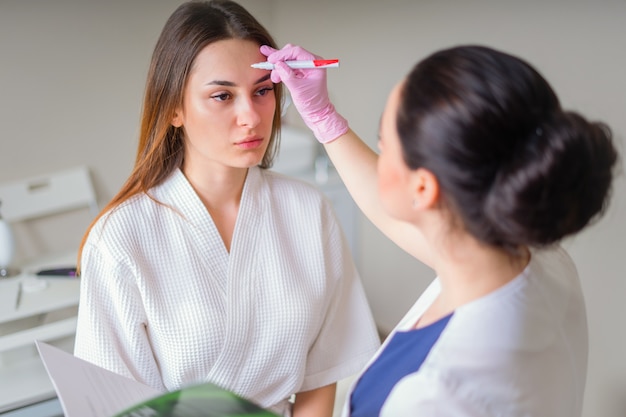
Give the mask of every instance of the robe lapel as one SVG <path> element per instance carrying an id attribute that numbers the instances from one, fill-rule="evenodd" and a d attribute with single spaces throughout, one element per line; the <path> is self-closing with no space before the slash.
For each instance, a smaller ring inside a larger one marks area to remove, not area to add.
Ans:
<path id="1" fill-rule="evenodd" d="M 255 256 L 262 242 L 263 219 L 267 218 L 268 203 L 268 192 L 260 168 L 254 167 L 249 169 L 242 196 L 232 241 L 227 273 L 226 292 L 226 333 L 224 343 L 219 356 L 206 379 L 233 389 L 239 377 L 238 372 L 243 371 L 245 366 L 233 366 L 233 364 L 243 364 L 250 355 L 247 351 L 251 345 L 248 338 L 253 332 L 252 326 L 255 312 L 255 293 L 257 264 L 262 261 L 259 256 Z"/>
<path id="2" fill-rule="evenodd" d="M 199 255 L 192 258 L 202 260 L 203 268 L 210 272 L 205 277 L 198 277 L 198 279 L 210 279 L 224 297 L 227 291 L 229 255 L 217 228 L 212 218 L 197 194 L 182 172 L 178 169 L 168 183 L 172 201 L 163 201 L 181 211 L 181 213 L 188 222 L 196 244 L 194 248 Z"/>

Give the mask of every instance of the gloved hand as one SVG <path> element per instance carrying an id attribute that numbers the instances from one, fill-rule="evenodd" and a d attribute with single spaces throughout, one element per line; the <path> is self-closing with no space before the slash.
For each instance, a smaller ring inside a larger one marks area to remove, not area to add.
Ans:
<path id="1" fill-rule="evenodd" d="M 267 58 L 268 62 L 275 64 L 271 74 L 271 79 L 274 83 L 283 82 L 289 90 L 294 104 L 306 124 L 313 132 L 320 143 L 328 143 L 349 131 L 348 123 L 335 109 L 328 96 L 326 81 L 326 69 L 293 69 L 283 62 L 289 60 L 305 60 L 322 59 L 300 47 L 288 44 L 279 51 L 267 45 L 261 46 L 260 50 Z"/>

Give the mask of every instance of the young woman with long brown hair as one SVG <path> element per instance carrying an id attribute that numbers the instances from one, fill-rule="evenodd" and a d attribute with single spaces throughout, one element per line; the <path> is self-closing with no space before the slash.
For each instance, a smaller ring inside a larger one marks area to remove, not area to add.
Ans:
<path id="1" fill-rule="evenodd" d="M 279 142 L 281 86 L 273 84 L 267 71 L 251 68 L 251 64 L 264 60 L 258 46 L 274 43 L 267 31 L 240 5 L 226 0 L 184 3 L 169 18 L 157 43 L 148 75 L 138 151 L 134 169 L 126 183 L 89 229 L 81 249 L 80 275 L 82 283 L 75 354 L 100 366 L 165 391 L 204 381 L 214 382 L 282 415 L 331 417 L 336 381 L 355 373 L 373 353 L 380 342 L 348 247 L 329 201 L 313 186 L 269 171 Z"/>

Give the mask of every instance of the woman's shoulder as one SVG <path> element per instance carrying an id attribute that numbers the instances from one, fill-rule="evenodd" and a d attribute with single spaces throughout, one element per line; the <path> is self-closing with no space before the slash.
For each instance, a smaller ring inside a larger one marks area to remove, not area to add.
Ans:
<path id="1" fill-rule="evenodd" d="M 270 187 L 279 192 L 290 194 L 296 194 L 318 198 L 322 198 L 323 194 L 320 189 L 310 182 L 303 179 L 291 176 L 271 170 L 261 170 L 262 174 Z"/>
<path id="2" fill-rule="evenodd" d="M 519 415 L 521 407 L 528 410 L 569 409 L 579 392 L 579 383 L 584 382 L 586 365 L 587 335 L 584 305 L 580 296 L 574 264 L 568 254 L 560 247 L 532 251 L 531 261 L 523 273 L 499 289 L 457 309 L 424 362 L 419 371 L 403 379 L 394 390 L 396 400 L 388 410 L 413 409 L 430 404 L 445 404 L 476 410 L 476 415 L 495 415 L 490 410 L 500 410 L 497 415 Z M 534 399 L 526 404 L 516 400 L 520 395 Z M 575 415 L 554 412 L 550 415 Z"/>
<path id="3" fill-rule="evenodd" d="M 262 175 L 264 179 L 264 188 L 259 190 L 267 201 L 275 218 L 286 224 L 292 224 L 295 231 L 313 230 L 327 236 L 336 234 L 340 228 L 335 209 L 330 198 L 317 186 L 306 180 L 292 177 L 279 173 L 267 170 L 262 170 Z"/>
<path id="4" fill-rule="evenodd" d="M 321 190 L 319 187 L 310 182 L 300 178 L 291 177 L 284 174 L 268 170 L 262 170 L 262 175 L 267 186 L 274 207 L 279 208 L 283 208 L 288 212 L 300 212 L 312 214 L 322 212 L 327 215 L 332 212 L 330 200 Z"/>
<path id="5" fill-rule="evenodd" d="M 146 213 L 153 211 L 155 202 L 145 193 L 141 193 L 131 197 L 105 212 L 98 221 L 98 224 L 106 223 L 125 223 L 129 221 L 135 221 L 144 218 Z"/>
<path id="6" fill-rule="evenodd" d="M 533 251 L 531 261 L 521 274 L 503 286 L 492 292 L 457 309 L 446 330 L 448 334 L 441 340 L 452 345 L 472 346 L 478 349 L 525 350 L 535 350 L 554 343 L 556 337 L 562 336 L 563 328 L 574 332 L 578 331 L 571 323 L 582 316 L 584 324 L 585 307 L 575 266 L 568 254 L 560 246 L 555 248 Z"/>
<path id="7" fill-rule="evenodd" d="M 155 216 L 155 212 L 159 210 L 158 203 L 145 194 L 141 193 L 133 196 L 102 214 L 92 228 L 89 234 L 87 243 L 93 243 L 97 242 L 100 244 L 110 241 L 117 242 L 133 239 L 133 236 L 137 237 L 149 229 L 149 224 Z"/>

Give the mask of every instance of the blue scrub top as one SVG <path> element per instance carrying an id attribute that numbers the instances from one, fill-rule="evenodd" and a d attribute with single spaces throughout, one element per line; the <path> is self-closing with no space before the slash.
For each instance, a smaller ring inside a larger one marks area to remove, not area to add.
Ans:
<path id="1" fill-rule="evenodd" d="M 407 331 L 397 331 L 387 345 L 377 358 L 361 376 L 351 396 L 350 407 L 350 417 L 378 417 L 382 407 L 392 389 L 398 381 L 407 375 L 416 372 L 420 367 L 433 346 L 446 326 L 453 313 L 425 327 Z"/>

